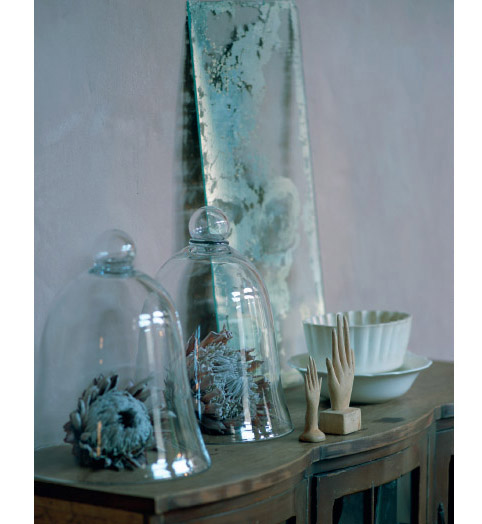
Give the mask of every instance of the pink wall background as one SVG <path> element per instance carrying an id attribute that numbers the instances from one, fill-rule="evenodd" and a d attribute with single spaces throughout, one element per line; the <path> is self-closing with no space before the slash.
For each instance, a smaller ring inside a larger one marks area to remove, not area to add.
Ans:
<path id="1" fill-rule="evenodd" d="M 453 2 L 442 0 L 323 0 L 298 0 L 326 302 L 328 310 L 372 308 L 410 311 L 414 316 L 410 350 L 438 359 L 453 360 Z M 178 247 L 176 219 L 180 203 L 176 199 L 180 180 L 179 135 L 181 127 L 181 86 L 184 61 L 185 2 L 179 0 L 46 0 L 35 3 L 35 334 L 36 348 L 49 306 L 57 293 L 91 262 L 89 256 L 92 239 L 107 228 L 123 228 L 135 238 L 138 251 L 137 266 L 152 275 Z"/>

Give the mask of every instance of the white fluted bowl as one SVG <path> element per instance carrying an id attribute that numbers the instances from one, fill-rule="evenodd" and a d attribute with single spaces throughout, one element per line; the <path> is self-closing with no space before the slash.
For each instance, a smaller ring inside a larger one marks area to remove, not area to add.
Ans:
<path id="1" fill-rule="evenodd" d="M 394 370 L 402 366 L 410 337 L 412 316 L 407 313 L 375 310 L 341 312 L 348 317 L 350 332 L 350 342 L 355 354 L 355 375 L 374 373 L 379 373 Z M 332 350 L 332 329 L 336 327 L 336 313 L 327 313 L 327 314 L 315 316 L 303 321 L 305 338 L 309 354 L 313 357 L 319 370 L 326 371 L 326 357 L 331 358 Z"/>

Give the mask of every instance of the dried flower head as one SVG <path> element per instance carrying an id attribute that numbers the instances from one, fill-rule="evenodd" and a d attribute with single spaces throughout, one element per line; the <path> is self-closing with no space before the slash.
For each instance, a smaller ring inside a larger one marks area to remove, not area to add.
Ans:
<path id="1" fill-rule="evenodd" d="M 249 413 L 250 422 L 253 427 L 263 428 L 266 421 L 265 412 L 265 402 L 263 392 L 269 385 L 262 375 L 255 375 L 256 371 L 262 362 L 253 356 L 254 349 L 242 349 L 228 347 L 227 343 L 233 336 L 224 326 L 220 333 L 211 332 L 201 341 L 193 334 L 188 342 L 186 349 L 188 373 L 194 400 L 196 414 L 200 422 L 201 430 L 209 434 L 227 434 L 244 425 L 246 421 L 246 409 Z"/>
<path id="2" fill-rule="evenodd" d="M 118 375 L 105 376 L 101 375 L 93 380 L 79 399 L 77 409 L 70 414 L 70 420 L 63 426 L 67 434 L 64 441 L 73 445 L 73 452 L 82 466 L 88 466 L 98 468 L 110 468 L 118 470 L 128 468 L 140 467 L 145 464 L 145 449 L 152 435 L 153 430 L 150 418 L 144 402 L 149 396 L 145 381 L 122 390 L 116 390 Z"/>

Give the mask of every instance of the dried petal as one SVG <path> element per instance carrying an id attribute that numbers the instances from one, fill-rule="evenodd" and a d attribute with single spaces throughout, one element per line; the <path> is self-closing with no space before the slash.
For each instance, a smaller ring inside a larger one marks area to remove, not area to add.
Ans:
<path id="1" fill-rule="evenodd" d="M 148 389 L 143 389 L 145 390 L 139 390 L 133 397 L 142 402 L 145 402 L 150 395 L 150 390 Z"/>
<path id="2" fill-rule="evenodd" d="M 232 337 L 232 333 L 223 328 L 223 330 L 219 333 L 214 332 L 212 331 L 204 338 L 200 344 L 201 347 L 205 348 L 208 346 L 221 344 L 225 345 Z"/>
<path id="3" fill-rule="evenodd" d="M 115 388 L 117 384 L 118 380 L 118 376 L 119 375 L 115 374 L 111 377 L 110 386 L 110 388 L 111 390 Z"/>
<path id="4" fill-rule="evenodd" d="M 210 392 L 203 396 L 202 397 L 203 404 L 208 402 L 213 398 L 217 396 L 221 395 L 221 392 L 218 388 L 214 389 Z"/>
<path id="5" fill-rule="evenodd" d="M 225 426 L 220 422 L 214 419 L 212 419 L 208 417 L 203 417 L 201 421 L 201 424 L 203 428 L 209 430 L 217 432 L 217 433 L 226 431 L 225 430 Z"/>
<path id="6" fill-rule="evenodd" d="M 189 339 L 186 346 L 186 356 L 187 356 L 191 355 L 195 348 L 196 337 L 195 337 L 194 333 Z"/>
<path id="7" fill-rule="evenodd" d="M 110 382 L 110 377 L 104 377 L 102 381 L 99 384 L 99 394 L 101 395 L 108 391 L 109 390 Z"/>
<path id="8" fill-rule="evenodd" d="M 83 417 L 86 411 L 85 404 L 85 402 L 81 399 L 83 398 L 79 398 L 78 403 L 78 411 L 80 416 Z"/>
<path id="9" fill-rule="evenodd" d="M 213 415 L 217 417 L 219 417 L 222 415 L 223 409 L 221 405 L 216 403 L 211 403 L 209 404 L 205 404 L 205 409 L 204 413 L 206 414 Z"/>
<path id="10" fill-rule="evenodd" d="M 256 360 L 251 362 L 247 368 L 248 372 L 252 372 L 256 370 L 263 362 L 258 360 Z"/>
<path id="11" fill-rule="evenodd" d="M 79 431 L 81 430 L 81 420 L 80 416 L 78 412 L 74 411 L 75 412 L 71 412 L 70 417 L 70 421 L 72 426 L 74 430 Z"/>

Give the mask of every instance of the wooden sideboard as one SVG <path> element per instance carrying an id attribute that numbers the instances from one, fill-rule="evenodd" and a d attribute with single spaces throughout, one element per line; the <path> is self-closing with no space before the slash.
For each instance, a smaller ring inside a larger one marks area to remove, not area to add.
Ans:
<path id="1" fill-rule="evenodd" d="M 329 436 L 320 444 L 300 443 L 298 439 L 304 420 L 304 390 L 300 387 L 287 390 L 287 399 L 295 430 L 289 436 L 265 442 L 207 447 L 212 459 L 212 466 L 207 472 L 184 479 L 139 485 L 90 487 L 35 480 L 35 521 L 39 523 L 115 524 L 207 523 L 220 524 L 243 523 L 379 523 L 453 523 L 453 363 L 435 362 L 431 367 L 420 374 L 410 391 L 402 397 L 383 404 L 362 405 L 362 430 L 348 436 Z"/>

